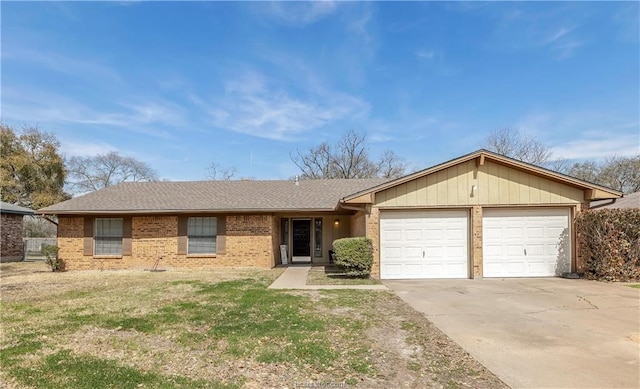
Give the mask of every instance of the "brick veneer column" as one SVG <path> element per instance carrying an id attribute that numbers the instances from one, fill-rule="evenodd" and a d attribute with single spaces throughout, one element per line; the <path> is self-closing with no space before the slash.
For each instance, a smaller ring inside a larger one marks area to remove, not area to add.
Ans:
<path id="1" fill-rule="evenodd" d="M 380 229 L 379 222 L 379 209 L 376 207 L 372 207 L 369 212 L 366 216 L 366 236 L 372 240 L 373 250 L 373 264 L 371 274 L 372 278 L 380 278 L 380 238 L 379 233 Z"/>
<path id="2" fill-rule="evenodd" d="M 483 225 L 482 227 L 483 210 L 481 206 L 473 206 L 471 211 L 472 239 L 472 253 L 471 257 L 472 265 L 472 278 L 477 279 L 482 279 L 483 275 L 483 238 L 482 233 Z"/>

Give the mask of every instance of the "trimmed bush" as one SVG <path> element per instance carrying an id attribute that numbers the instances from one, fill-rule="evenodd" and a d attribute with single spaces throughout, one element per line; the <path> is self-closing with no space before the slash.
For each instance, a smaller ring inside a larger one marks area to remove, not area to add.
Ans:
<path id="1" fill-rule="evenodd" d="M 578 253 L 584 265 L 585 274 L 586 278 L 609 281 L 623 281 L 640 280 L 640 209 L 603 209 L 601 210 L 590 210 L 580 213 L 576 220 L 578 243 Z"/>
<path id="2" fill-rule="evenodd" d="M 59 247 L 54 245 L 44 245 L 41 250 L 42 254 L 46 257 L 45 261 L 49 266 L 53 272 L 59 272 L 64 271 L 64 261 L 58 258 Z"/>
<path id="3" fill-rule="evenodd" d="M 363 237 L 358 237 L 354 238 L 344 238 L 333 241 L 334 259 L 335 263 L 347 276 L 364 278 L 369 277 L 373 263 L 373 247 L 370 239 Z"/>

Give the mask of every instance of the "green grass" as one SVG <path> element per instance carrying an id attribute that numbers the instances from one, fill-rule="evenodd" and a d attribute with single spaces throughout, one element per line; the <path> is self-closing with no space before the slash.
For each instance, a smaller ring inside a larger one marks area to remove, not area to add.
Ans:
<path id="1" fill-rule="evenodd" d="M 0 345 L 0 381 L 19 387 L 48 388 L 225 388 L 256 387 L 297 387 L 311 383 L 334 383 L 368 387 L 394 387 L 397 377 L 410 375 L 415 388 L 425 381 L 425 373 L 440 382 L 463 382 L 472 388 L 474 383 L 468 380 L 470 368 L 449 362 L 449 350 L 441 355 L 443 340 L 424 333 L 430 328 L 423 316 L 416 314 L 390 291 L 350 290 L 290 291 L 266 289 L 283 270 L 226 270 L 215 271 L 163 272 L 44 273 L 41 278 L 32 275 L 19 282 L 9 278 L 13 285 L 3 290 L 0 313 L 3 332 Z M 409 360 L 402 356 L 418 347 Z"/>
<path id="2" fill-rule="evenodd" d="M 149 372 L 143 372 L 131 367 L 123 366 L 113 361 L 91 357 L 73 355 L 68 351 L 61 351 L 45 357 L 43 363 L 36 368 L 13 367 L 12 373 L 18 380 L 24 384 L 40 388 L 76 388 L 83 389 L 106 388 L 120 388 L 124 389 L 145 387 L 160 388 L 210 388 L 229 389 L 241 387 L 241 382 L 225 383 L 200 380 L 192 380 L 182 377 L 168 377 Z"/>
<path id="3" fill-rule="evenodd" d="M 324 268 L 325 267 L 312 268 L 308 275 L 307 281 L 307 285 L 373 285 L 382 284 L 379 280 L 368 278 L 356 278 L 348 276 L 333 266 Z"/>
<path id="4" fill-rule="evenodd" d="M 634 284 L 630 285 L 627 285 L 632 288 L 636 288 L 640 289 L 640 284 Z"/>
<path id="5" fill-rule="evenodd" d="M 221 360 L 243 360 L 252 359 L 259 363 L 274 364 L 285 363 L 318 373 L 337 372 L 344 380 L 355 374 L 370 374 L 374 369 L 362 360 L 361 356 L 368 351 L 367 342 L 358 342 L 357 332 L 362 330 L 363 323 L 355 319 L 340 318 L 340 334 L 331 333 L 326 329 L 337 324 L 332 318 L 318 313 L 309 297 L 266 288 L 273 280 L 257 278 L 215 282 L 188 280 L 175 281 L 146 289 L 144 299 L 126 291 L 93 290 L 89 291 L 74 290 L 62 293 L 50 301 L 4 303 L 2 317 L 3 323 L 23 321 L 33 326 L 11 328 L 0 352 L 0 361 L 5 372 L 21 384 L 41 388 L 134 388 L 139 387 L 232 388 L 240 386 L 244 378 L 237 372 L 230 372 L 230 381 L 225 383 L 203 380 L 194 380 L 179 376 L 164 376 L 161 371 L 146 371 L 112 360 L 77 354 L 54 341 L 56 333 L 66 335 L 89 328 L 132 332 L 141 336 L 170 336 L 186 351 L 207 348 Z M 186 288 L 191 290 L 188 295 L 160 303 L 162 297 L 170 296 L 173 288 Z M 334 305 L 345 299 L 362 300 L 346 292 L 326 299 L 328 307 Z M 24 358 L 39 354 L 36 366 L 23 367 Z M 346 347 L 358 352 L 340 353 L 341 349 Z M 223 341 L 226 347 L 219 349 L 212 346 Z M 134 340 L 127 347 L 139 349 Z M 193 328 L 201 328 L 200 333 L 193 333 Z M 67 302 L 77 304 L 65 308 Z"/>

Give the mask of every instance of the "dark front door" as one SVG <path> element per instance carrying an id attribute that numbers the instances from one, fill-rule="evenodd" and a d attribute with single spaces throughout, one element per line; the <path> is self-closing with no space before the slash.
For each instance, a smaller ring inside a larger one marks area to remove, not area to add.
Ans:
<path id="1" fill-rule="evenodd" d="M 297 220 L 293 219 L 292 222 L 292 257 L 311 257 L 311 220 Z"/>

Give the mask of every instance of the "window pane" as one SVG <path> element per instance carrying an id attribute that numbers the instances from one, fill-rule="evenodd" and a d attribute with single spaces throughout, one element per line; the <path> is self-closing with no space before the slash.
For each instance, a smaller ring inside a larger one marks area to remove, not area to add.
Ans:
<path id="1" fill-rule="evenodd" d="M 96 221 L 96 237 L 122 237 L 123 225 L 123 219 L 119 218 L 97 218 Z"/>
<path id="2" fill-rule="evenodd" d="M 190 217 L 188 220 L 188 254 L 211 254 L 216 253 L 217 219 L 216 217 Z"/>
<path id="3" fill-rule="evenodd" d="M 122 255 L 122 238 L 96 238 L 95 243 L 95 255 Z"/>
<path id="4" fill-rule="evenodd" d="M 122 249 L 123 223 L 123 218 L 97 218 L 96 220 L 95 239 L 94 237 L 95 246 L 94 251 L 95 255 L 122 255 Z"/>
<path id="5" fill-rule="evenodd" d="M 188 254 L 208 254 L 216 252 L 216 241 L 215 237 L 189 237 L 188 244 Z"/>
<path id="6" fill-rule="evenodd" d="M 314 222 L 315 228 L 315 257 L 322 257 L 322 218 L 316 218 Z"/>
<path id="7" fill-rule="evenodd" d="M 190 217 L 188 220 L 188 236 L 215 236 L 217 233 L 217 218 L 213 217 Z"/>

